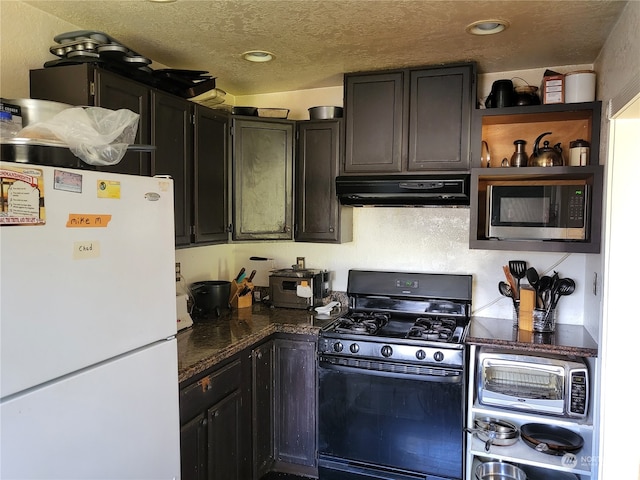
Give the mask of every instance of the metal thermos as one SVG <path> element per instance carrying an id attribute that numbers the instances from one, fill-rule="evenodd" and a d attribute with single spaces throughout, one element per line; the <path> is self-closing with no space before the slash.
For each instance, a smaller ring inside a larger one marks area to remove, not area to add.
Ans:
<path id="1" fill-rule="evenodd" d="M 524 147 L 527 141 L 524 140 L 514 140 L 515 150 L 510 160 L 510 166 L 515 167 L 527 167 L 528 156 L 525 151 Z"/>

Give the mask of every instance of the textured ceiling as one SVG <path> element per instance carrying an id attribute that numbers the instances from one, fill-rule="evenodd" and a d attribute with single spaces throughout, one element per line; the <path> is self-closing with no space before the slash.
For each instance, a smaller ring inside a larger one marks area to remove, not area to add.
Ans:
<path id="1" fill-rule="evenodd" d="M 234 95 L 266 93 L 342 85 L 342 73 L 475 60 L 481 73 L 593 63 L 626 3 L 622 1 L 597 0 L 493 1 L 379 0 L 178 0 L 174 3 L 153 3 L 146 0 L 30 0 L 26 3 L 71 23 L 80 29 L 104 32 L 138 53 L 170 68 L 207 71 L 217 78 L 217 86 Z M 465 27 L 474 21 L 493 18 L 505 19 L 510 27 L 497 35 L 477 37 L 465 33 Z M 251 64 L 239 58 L 243 52 L 255 49 L 268 50 L 277 57 L 271 63 Z"/>

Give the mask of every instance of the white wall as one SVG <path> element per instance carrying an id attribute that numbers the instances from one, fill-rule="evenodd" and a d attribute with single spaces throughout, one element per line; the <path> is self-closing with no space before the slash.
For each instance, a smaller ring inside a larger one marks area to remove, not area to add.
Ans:
<path id="1" fill-rule="evenodd" d="M 612 122 L 604 116 L 602 134 L 607 152 L 606 185 L 607 209 L 603 248 L 604 280 L 602 287 L 604 293 L 603 310 L 599 339 L 600 349 L 600 395 L 596 403 L 600 429 L 600 450 L 594 461 L 598 462 L 599 479 L 614 479 L 640 479 L 640 437 L 632 433 L 633 423 L 629 414 L 636 411 L 637 399 L 629 388 L 629 372 L 634 382 L 640 367 L 640 361 L 634 341 L 640 334 L 640 324 L 635 313 L 629 311 L 637 290 L 631 275 L 640 267 L 640 260 L 636 254 L 637 242 L 637 189 L 633 184 L 640 176 L 640 167 L 637 144 L 640 133 L 640 2 L 631 1 L 625 9 L 596 61 L 596 70 L 609 73 L 600 77 L 597 88 L 606 107 L 612 102 L 615 107 L 611 113 L 623 117 Z M 634 105 L 623 112 L 617 109 L 635 97 Z"/>

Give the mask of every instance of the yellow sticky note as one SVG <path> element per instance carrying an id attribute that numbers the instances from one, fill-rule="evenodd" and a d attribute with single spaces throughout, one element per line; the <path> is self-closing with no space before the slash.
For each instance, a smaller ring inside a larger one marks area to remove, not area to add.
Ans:
<path id="1" fill-rule="evenodd" d="M 97 180 L 97 194 L 98 198 L 103 198 L 120 199 L 120 181 L 102 180 Z"/>

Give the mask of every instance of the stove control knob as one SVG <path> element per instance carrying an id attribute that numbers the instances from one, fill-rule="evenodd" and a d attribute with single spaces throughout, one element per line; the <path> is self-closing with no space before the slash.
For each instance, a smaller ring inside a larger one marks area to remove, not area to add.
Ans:
<path id="1" fill-rule="evenodd" d="M 336 352 L 341 352 L 343 349 L 343 345 L 342 343 L 338 341 L 333 346 L 333 350 Z"/>
<path id="2" fill-rule="evenodd" d="M 420 349 L 416 352 L 416 354 L 415 355 L 418 360 L 423 360 L 426 358 L 426 354 L 424 350 Z"/>
<path id="3" fill-rule="evenodd" d="M 383 356 L 388 358 L 389 356 L 390 358 L 393 353 L 393 350 L 391 346 L 387 345 L 386 345 L 381 348 L 381 353 Z"/>
<path id="4" fill-rule="evenodd" d="M 359 345 L 355 343 L 354 343 L 350 345 L 350 349 L 351 353 L 355 354 L 358 353 L 359 349 Z"/>
<path id="5" fill-rule="evenodd" d="M 440 351 L 436 351 L 433 355 L 433 357 L 436 362 L 440 362 L 444 360 L 444 354 Z"/>

